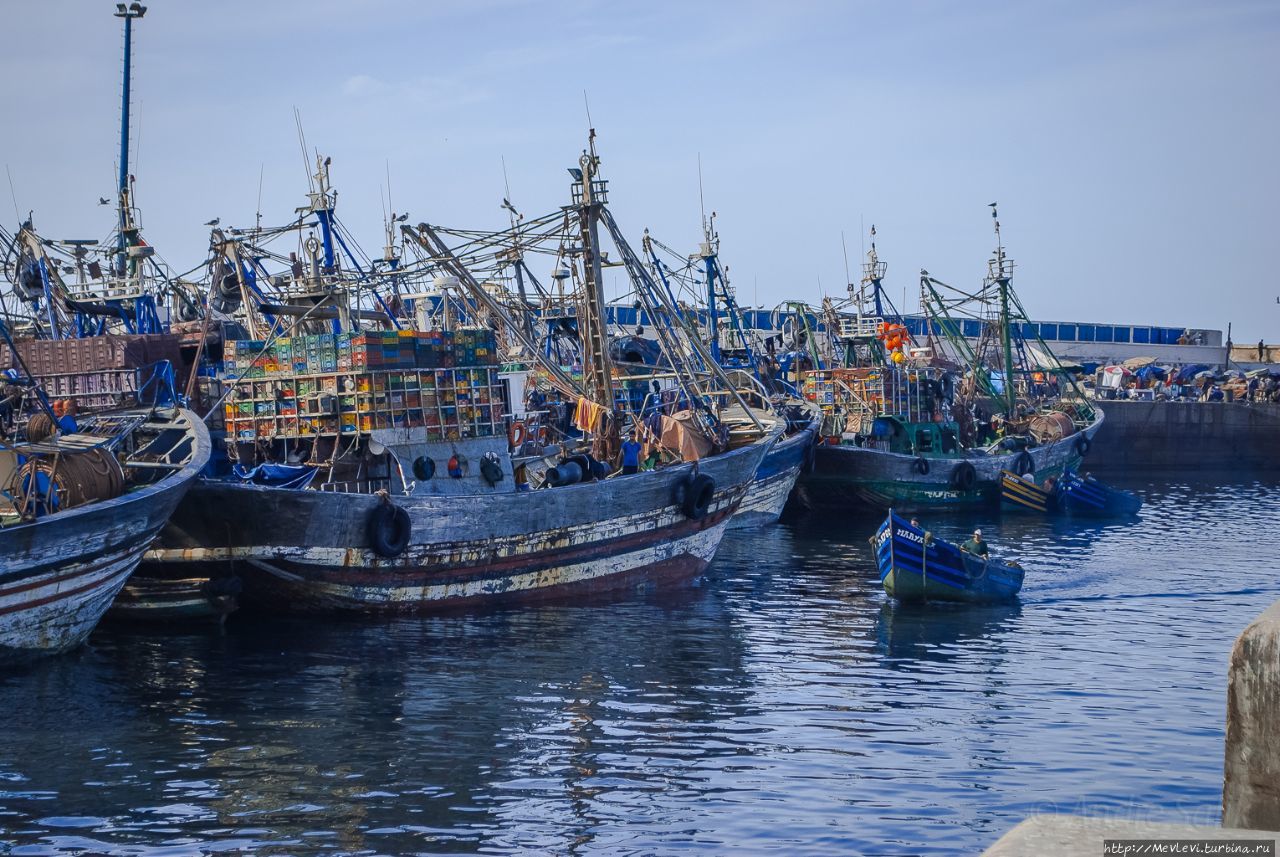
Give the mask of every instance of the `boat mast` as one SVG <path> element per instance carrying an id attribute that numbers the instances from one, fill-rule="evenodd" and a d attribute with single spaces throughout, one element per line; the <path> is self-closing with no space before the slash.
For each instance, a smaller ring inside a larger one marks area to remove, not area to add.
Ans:
<path id="1" fill-rule="evenodd" d="M 118 194 L 119 208 L 119 232 L 117 244 L 117 271 L 123 277 L 126 272 L 126 236 L 133 228 L 130 213 L 128 178 L 131 72 L 131 38 L 133 20 L 143 18 L 147 8 L 136 1 L 127 6 L 123 3 L 117 3 L 114 16 L 124 19 L 124 47 L 121 122 L 121 147 L 119 161 Z"/>
<path id="2" fill-rule="evenodd" d="M 1000 295 L 1000 329 L 1002 340 L 1004 373 L 1003 386 L 1006 409 L 1006 417 L 1011 420 L 1015 415 L 1016 397 L 1013 382 L 1013 364 L 1009 304 L 1009 291 L 1012 274 L 1013 262 L 1007 259 L 1003 247 L 997 210 L 997 203 L 991 203 L 993 221 L 997 244 L 995 255 L 989 262 L 988 282 L 998 284 Z"/>
<path id="3" fill-rule="evenodd" d="M 578 320 L 584 349 L 584 377 L 587 389 L 597 403 L 611 412 L 614 407 L 615 397 L 605 324 L 605 303 L 598 227 L 603 204 L 606 200 L 605 182 L 596 179 L 600 160 L 594 148 L 595 131 L 589 129 L 589 148 L 579 159 L 580 168 L 569 170 L 575 180 L 572 192 L 579 219 L 579 225 L 584 257 L 585 293 L 583 303 L 584 317 Z"/>
<path id="4" fill-rule="evenodd" d="M 718 315 L 716 291 L 718 240 L 714 236 L 714 211 L 710 222 L 704 214 L 703 218 L 704 240 L 700 247 L 700 253 L 703 263 L 707 289 L 708 333 L 709 350 L 713 359 L 719 364 L 721 357 L 721 352 L 718 335 Z"/>

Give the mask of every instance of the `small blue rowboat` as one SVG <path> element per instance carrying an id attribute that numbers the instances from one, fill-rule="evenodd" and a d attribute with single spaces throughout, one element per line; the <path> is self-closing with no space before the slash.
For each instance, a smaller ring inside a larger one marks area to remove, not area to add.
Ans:
<path id="1" fill-rule="evenodd" d="M 881 581 L 889 595 L 901 601 L 948 601 L 982 603 L 1009 601 L 1015 598 L 1023 583 L 1024 571 L 1016 564 L 984 559 L 963 551 L 957 546 L 934 537 L 898 516 L 890 509 L 887 519 L 871 540 L 876 556 Z"/>
<path id="2" fill-rule="evenodd" d="M 1082 476 L 1072 471 L 1066 471 L 1058 484 L 1058 491 L 1062 503 L 1073 512 L 1113 515 L 1136 515 L 1142 505 L 1142 499 L 1133 493 L 1109 486 L 1088 475 Z"/>

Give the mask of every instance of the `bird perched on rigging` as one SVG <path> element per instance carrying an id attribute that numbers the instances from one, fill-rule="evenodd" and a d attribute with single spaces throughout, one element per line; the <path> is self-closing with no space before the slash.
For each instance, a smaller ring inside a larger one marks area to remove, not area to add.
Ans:
<path id="1" fill-rule="evenodd" d="M 216 226 L 220 224 L 220 217 L 216 217 L 210 221 L 207 222 L 203 225 L 212 227 Z"/>

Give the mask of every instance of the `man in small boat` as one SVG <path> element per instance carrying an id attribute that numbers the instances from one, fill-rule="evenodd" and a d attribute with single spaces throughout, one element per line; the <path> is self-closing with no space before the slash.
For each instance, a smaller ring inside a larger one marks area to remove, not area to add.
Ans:
<path id="1" fill-rule="evenodd" d="M 989 559 L 989 549 L 987 544 L 982 537 L 982 533 L 980 529 L 975 529 L 971 538 L 965 542 L 960 546 L 963 551 L 979 556 L 985 559 Z"/>

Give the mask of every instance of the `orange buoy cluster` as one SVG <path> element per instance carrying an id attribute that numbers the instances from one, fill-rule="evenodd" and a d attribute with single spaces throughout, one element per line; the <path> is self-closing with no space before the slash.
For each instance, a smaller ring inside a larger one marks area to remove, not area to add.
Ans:
<path id="1" fill-rule="evenodd" d="M 883 344 L 890 360 L 897 365 L 905 361 L 904 347 L 912 340 L 905 325 L 894 323 L 881 322 L 877 331 L 877 337 Z"/>

